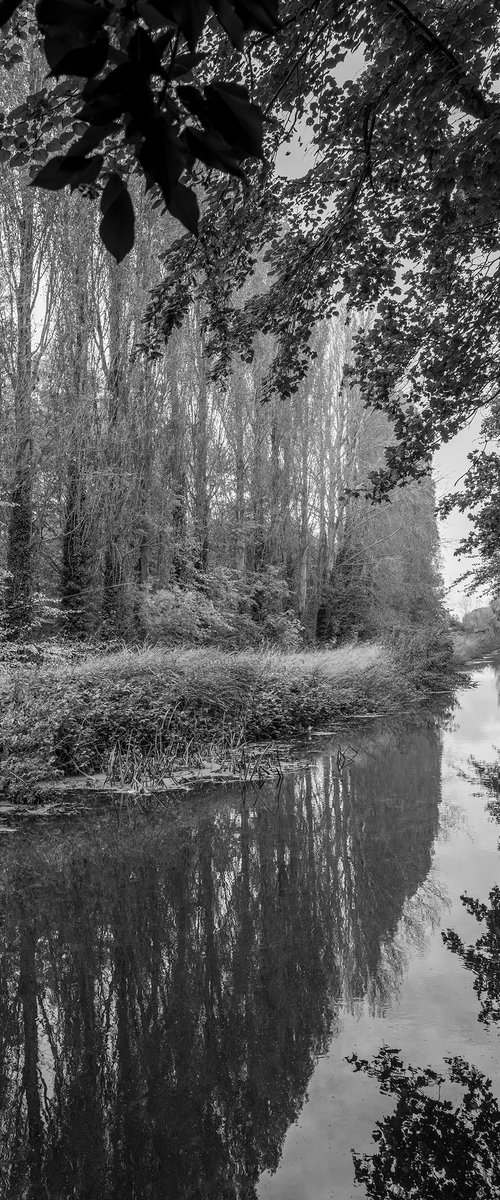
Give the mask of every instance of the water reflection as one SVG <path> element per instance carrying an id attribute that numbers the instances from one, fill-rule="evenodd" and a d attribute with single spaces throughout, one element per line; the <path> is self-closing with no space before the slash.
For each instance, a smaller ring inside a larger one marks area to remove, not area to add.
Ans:
<path id="1" fill-rule="evenodd" d="M 477 899 L 463 894 L 461 899 L 468 912 L 475 917 L 482 927 L 483 932 L 473 945 L 466 946 L 457 933 L 450 929 L 442 934 L 443 940 L 450 950 L 461 958 L 464 966 L 475 975 L 474 988 L 480 1003 L 478 1019 L 487 1026 L 500 1023 L 500 888 L 496 886 L 490 891 L 488 904 L 483 904 Z"/>
<path id="2" fill-rule="evenodd" d="M 498 701 L 500 706 L 500 659 L 497 655 L 491 662 L 495 678 Z"/>
<path id="3" fill-rule="evenodd" d="M 500 1109 L 488 1078 L 470 1063 L 459 1057 L 446 1057 L 447 1075 L 438 1074 L 435 1070 L 404 1065 L 398 1051 L 384 1047 L 370 1061 L 353 1054 L 347 1059 L 353 1066 L 378 1080 L 381 1091 L 395 1097 L 396 1105 L 392 1113 L 378 1122 L 373 1138 L 376 1143 L 376 1152 L 361 1155 L 353 1153 L 356 1183 L 364 1185 L 367 1195 L 375 1200 L 389 1200 L 404 1195 L 436 1200 L 458 1197 L 462 1200 L 491 1200 L 500 1195 Z M 475 943 L 468 946 L 452 928 L 442 933 L 443 942 L 474 976 L 474 989 L 479 1002 L 478 1020 L 487 1028 L 500 1022 L 500 888 L 494 884 L 486 904 L 464 893 L 460 898 L 468 913 L 476 919 L 482 931 Z M 489 797 L 487 809 L 494 820 L 500 822 L 500 753 L 495 763 L 470 760 L 474 773 L 470 783 L 479 781 Z M 500 703 L 500 669 L 497 663 L 493 670 Z"/>
<path id="4" fill-rule="evenodd" d="M 141 816 L 130 826 L 105 813 L 89 821 L 10 837 L 0 872 L 0 915 L 4 951 L 0 967 L 1 1200 L 50 1200 L 186 1199 L 233 1200 L 254 1197 L 260 1172 L 276 1169 L 287 1129 L 300 1111 L 314 1065 L 334 1034 L 339 1000 L 353 1006 L 362 998 L 380 1013 L 397 988 L 405 963 L 393 942 L 403 911 L 417 938 L 434 910 L 423 884 L 429 872 L 440 794 L 440 742 L 433 730 L 368 744 L 340 777 L 334 753 L 294 780 L 286 779 L 278 795 L 265 789 L 252 805 L 237 806 L 225 800 L 181 813 L 177 820 Z"/>
<path id="5" fill-rule="evenodd" d="M 460 898 L 467 911 L 474 916 L 481 927 L 481 934 L 474 944 L 466 946 L 456 932 L 450 929 L 442 934 L 443 940 L 450 950 L 461 958 L 465 968 L 474 974 L 474 989 L 480 1003 L 478 1020 L 487 1026 L 500 1023 L 500 887 L 495 884 L 489 893 L 488 902 L 484 903 L 464 893 Z M 486 807 L 494 821 L 500 824 L 500 753 L 496 762 L 486 764 L 472 759 L 475 776 L 489 797 Z M 500 671 L 495 669 L 497 689 L 500 683 Z"/>
<path id="6" fill-rule="evenodd" d="M 422 1069 L 404 1065 L 397 1051 L 384 1047 L 370 1062 L 353 1055 L 348 1059 L 356 1070 L 361 1070 L 378 1079 L 381 1091 L 397 1098 L 394 1112 L 380 1122 L 374 1137 L 378 1147 L 373 1155 L 353 1155 L 356 1182 L 365 1186 L 367 1195 L 375 1200 L 400 1200 L 401 1196 L 429 1200 L 492 1200 L 500 1194 L 500 1113 L 489 1082 L 479 1071 L 459 1057 L 446 1058 L 447 1076 L 428 1068 Z M 463 1095 L 458 1104 L 441 1092 L 449 1084 Z"/>

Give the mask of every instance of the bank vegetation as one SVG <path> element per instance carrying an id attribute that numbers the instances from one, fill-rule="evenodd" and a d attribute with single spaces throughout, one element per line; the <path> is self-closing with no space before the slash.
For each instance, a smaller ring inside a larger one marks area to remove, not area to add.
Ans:
<path id="1" fill-rule="evenodd" d="M 129 785 L 149 779 L 161 790 L 167 780 L 172 783 L 181 770 L 212 766 L 212 776 L 229 767 L 236 775 L 250 745 L 285 739 L 288 743 L 317 729 L 332 730 L 344 721 L 365 716 L 415 716 L 428 701 L 429 694 L 441 694 L 450 684 L 448 644 L 430 635 L 392 645 L 351 643 L 338 648 L 295 653 L 272 650 L 229 652 L 212 648 L 151 648 L 71 656 L 60 649 L 40 662 L 4 665 L 0 678 L 0 700 L 3 712 L 0 777 L 4 797 L 36 797 L 37 791 L 71 778 L 74 787 L 83 787 L 97 776 L 100 786 Z"/>

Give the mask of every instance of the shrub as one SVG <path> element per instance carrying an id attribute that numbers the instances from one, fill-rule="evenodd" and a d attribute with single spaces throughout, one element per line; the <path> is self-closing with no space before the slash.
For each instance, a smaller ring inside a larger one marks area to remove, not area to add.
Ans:
<path id="1" fill-rule="evenodd" d="M 171 645 L 189 643 L 197 645 L 226 640 L 234 634 L 233 626 L 216 608 L 212 600 L 201 592 L 175 585 L 168 589 L 162 589 L 147 595 L 142 602 L 141 617 L 148 637 L 155 641 L 161 640 Z"/>
<path id="2" fill-rule="evenodd" d="M 413 680 L 416 687 L 422 690 L 431 690 L 440 686 L 452 685 L 454 650 L 453 641 L 448 625 L 444 622 L 420 626 L 404 625 L 393 628 L 388 636 L 388 640 L 403 670 L 408 673 Z"/>
<path id="3" fill-rule="evenodd" d="M 241 649 L 271 644 L 285 650 L 296 650 L 303 644 L 303 629 L 292 610 L 288 586 L 275 568 L 269 567 L 265 571 L 240 577 L 236 572 L 220 568 L 203 575 L 192 570 L 190 579 L 182 587 L 178 584 L 149 593 L 141 599 L 141 622 L 148 640 L 172 645 L 216 645 L 228 649 Z"/>

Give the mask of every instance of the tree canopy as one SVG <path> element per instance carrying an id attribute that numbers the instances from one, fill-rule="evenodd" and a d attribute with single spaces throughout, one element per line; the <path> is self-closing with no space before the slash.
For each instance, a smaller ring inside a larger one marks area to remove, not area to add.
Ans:
<path id="1" fill-rule="evenodd" d="M 235 213 L 220 208 L 210 215 L 210 236 L 219 246 L 218 275 L 225 255 L 234 270 L 233 236 L 241 246 L 242 230 L 268 262 L 270 288 L 241 311 L 221 302 L 220 286 L 214 311 L 215 368 L 223 371 L 230 345 L 246 345 L 249 355 L 256 328 L 270 329 L 278 336 L 278 348 L 263 394 L 290 395 L 306 367 L 311 347 L 310 334 L 318 317 L 337 311 L 341 299 L 354 309 L 371 308 L 377 316 L 358 342 L 354 373 L 367 404 L 390 415 L 395 435 L 383 468 L 373 471 L 373 498 L 387 498 L 395 484 L 428 472 L 433 451 L 483 410 L 485 441 L 495 435 L 494 405 L 497 399 L 498 225 L 498 182 L 500 178 L 499 7 L 497 2 L 408 4 L 390 1 L 309 9 L 308 34 L 300 49 L 288 31 L 286 50 L 289 74 L 280 95 L 281 137 L 300 119 L 308 138 L 312 166 L 299 180 L 266 176 L 256 198 Z M 499 520 L 497 503 L 500 469 L 496 450 L 471 451 L 471 473 L 463 493 L 444 501 L 443 512 L 456 503 L 465 510 L 473 499 L 475 530 L 465 548 L 478 553 L 489 582 L 497 581 Z M 183 241 L 152 309 L 162 335 L 168 331 L 187 247 Z M 278 35 L 273 61 L 263 65 L 257 94 L 264 106 L 275 93 L 282 34 Z M 197 260 L 205 287 L 201 248 L 192 246 L 190 261 Z"/>
<path id="2" fill-rule="evenodd" d="M 251 359 L 256 331 L 271 331 L 277 339 L 276 355 L 262 387 L 262 397 L 295 392 L 312 353 L 311 333 L 319 317 L 334 313 L 343 298 L 351 309 L 372 308 L 376 319 L 358 341 L 354 371 L 367 404 L 390 415 L 396 433 L 384 467 L 372 473 L 373 496 L 381 500 L 395 485 L 428 471 L 431 453 L 481 410 L 490 421 L 490 406 L 497 398 L 498 190 L 500 179 L 499 0 L 407 2 L 399 0 L 311 3 L 289 0 L 254 3 L 172 3 L 96 4 L 86 0 L 41 0 L 35 10 L 51 77 L 3 120 L 0 153 L 15 164 L 26 159 L 38 170 L 34 181 L 48 187 L 82 187 L 101 199 L 103 239 L 117 258 L 124 255 L 133 238 L 133 212 L 127 189 L 128 175 L 139 170 L 156 196 L 188 229 L 169 250 L 165 278 L 153 294 L 145 343 L 150 353 L 170 335 L 194 293 L 202 293 L 209 310 L 207 345 L 214 375 L 224 374 L 235 350 Z M 498 552 L 498 516 L 491 517 L 491 493 L 498 489 L 500 466 L 495 452 L 489 462 L 472 455 L 478 552 L 491 555 L 491 529 Z M 300 179 L 281 176 L 271 169 L 278 147 L 291 141 L 297 128 L 308 138 L 312 165 Z M 19 38 L 36 35 L 28 8 L 9 3 L 0 4 L 0 18 L 10 19 L 2 53 L 6 67 L 19 52 Z M 241 285 L 264 257 L 270 286 L 241 302 Z"/>
<path id="3" fill-rule="evenodd" d="M 133 248 L 135 215 L 125 179 L 134 166 L 142 171 L 148 189 L 154 186 L 162 203 L 192 234 L 198 231 L 199 210 L 195 191 L 184 182 L 197 162 L 243 179 L 242 160 L 262 156 L 262 114 L 250 98 L 248 89 L 230 78 L 214 80 L 204 68 L 210 52 L 199 48 L 207 21 L 214 16 L 234 48 L 242 51 L 245 32 L 251 29 L 270 35 L 277 26 L 277 0 L 262 0 L 258 5 L 242 0 L 219 0 L 212 5 L 202 0 L 161 0 L 123 4 L 90 0 L 39 0 L 35 7 L 36 23 L 29 17 L 29 7 L 12 0 L 1 0 L 0 21 L 11 24 L 3 46 L 3 64 L 7 69 L 19 60 L 19 47 L 29 36 L 41 38 L 49 73 L 46 83 L 10 114 L 15 124 L 4 130 L 3 147 L 8 156 L 12 145 L 16 164 L 25 150 L 30 161 L 45 160 L 31 182 L 52 190 L 90 188 L 100 179 L 101 238 L 118 262 Z M 63 138 L 54 137 L 54 120 L 62 127 Z M 217 55 L 218 35 L 210 30 Z"/>

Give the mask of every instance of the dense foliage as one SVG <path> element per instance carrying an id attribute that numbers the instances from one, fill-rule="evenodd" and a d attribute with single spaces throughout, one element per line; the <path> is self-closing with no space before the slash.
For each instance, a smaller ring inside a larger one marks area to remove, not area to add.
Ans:
<path id="1" fill-rule="evenodd" d="M 42 134 L 42 153 L 57 149 L 32 178 L 35 185 L 57 191 L 65 187 L 91 189 L 102 177 L 100 236 L 117 261 L 121 261 L 134 245 L 134 211 L 126 179 L 135 164 L 166 209 L 194 233 L 198 232 L 199 209 L 195 191 L 183 182 L 197 161 L 244 179 L 241 163 L 246 157 L 262 157 L 262 115 L 245 87 L 231 79 L 200 79 L 192 73 L 208 56 L 197 48 L 209 16 L 216 16 L 233 46 L 242 51 L 246 31 L 274 32 L 277 26 L 277 0 L 264 0 L 257 6 L 244 0 L 212 4 L 158 0 L 154 3 L 94 3 L 90 0 L 41 0 L 35 5 L 36 23 L 29 16 L 30 7 L 19 0 L 4 0 L 0 8 L 0 22 L 11 22 L 3 46 L 3 66 L 8 68 L 19 61 L 19 49 L 29 36 L 37 41 L 41 34 L 44 57 L 50 70 L 49 80 L 15 111 L 14 160 L 24 148 L 33 162 L 33 150 Z M 62 125 L 63 141 L 53 140 Z"/>
<path id="2" fill-rule="evenodd" d="M 0 367 L 3 383 L 0 529 L 6 635 L 13 641 L 30 627 L 37 636 L 58 631 L 73 637 L 104 636 L 219 644 L 232 648 L 272 641 L 290 649 L 304 638 L 326 640 L 389 631 L 400 622 L 430 624 L 441 619 L 433 490 L 429 483 L 414 485 L 388 505 L 371 508 L 360 493 L 371 469 L 382 462 L 388 427 L 385 417 L 365 411 L 358 386 L 344 382 L 344 368 L 352 359 L 352 334 L 365 318 L 319 322 L 314 333 L 315 358 L 296 396 L 260 404 L 260 387 L 273 355 L 274 338 L 258 335 L 251 364 L 233 357 L 225 381 L 212 379 L 207 341 L 207 302 L 192 301 L 166 347 L 163 343 L 153 359 L 141 353 L 144 311 L 152 282 L 160 278 L 159 254 L 169 254 L 173 225 L 151 208 L 135 183 L 136 241 L 126 261 L 116 265 L 101 244 L 92 200 L 77 194 L 55 200 L 50 192 L 31 189 L 21 166 L 5 174 L 0 185 L 0 268 L 2 279 Z M 29 63 L 10 72 L 12 98 L 22 89 Z"/>
<path id="3" fill-rule="evenodd" d="M 310 168 L 300 179 L 267 178 L 255 204 L 235 213 L 213 205 L 206 220 L 230 276 L 234 270 L 233 243 L 250 236 L 269 262 L 272 281 L 268 292 L 241 309 L 214 307 L 213 340 L 218 370 L 224 370 L 230 345 L 243 345 L 250 355 L 255 328 L 270 328 L 277 336 L 277 350 L 262 394 L 289 395 L 306 368 L 314 322 L 346 298 L 354 307 L 375 306 L 376 319 L 358 340 L 355 370 L 365 401 L 388 414 L 395 427 L 384 465 L 373 470 L 371 488 L 376 499 L 388 495 L 396 483 L 428 471 L 431 453 L 473 417 L 497 401 L 498 226 L 499 12 L 496 0 L 418 5 L 389 1 L 311 9 L 308 36 L 301 48 L 279 39 L 273 60 L 263 64 L 258 82 L 264 102 L 272 93 L 281 55 L 286 55 L 290 70 L 280 96 L 283 121 L 293 130 L 298 119 L 308 138 Z M 458 503 L 477 512 L 477 526 L 471 546 L 490 565 L 487 583 L 498 584 L 498 484 L 497 425 L 494 406 L 483 434 L 493 442 L 486 452 L 471 450 L 471 480 Z M 154 329 L 167 336 L 179 290 L 179 268 L 191 261 L 198 272 L 198 286 L 208 287 L 203 255 L 181 241 L 153 307 Z"/>
<path id="4" fill-rule="evenodd" d="M 426 612 L 432 573 L 431 522 L 426 514 L 426 571 L 410 561 L 415 545 L 386 573 L 369 548 L 394 537 L 394 525 L 413 525 L 413 500 L 397 499 L 378 527 L 360 506 L 367 490 L 382 498 L 398 480 L 419 477 L 428 467 L 430 452 L 491 397 L 494 370 L 495 214 L 497 4 L 408 6 L 399 0 L 343 5 L 218 5 L 73 5 L 38 4 L 35 27 L 30 6 L 4 6 L 5 113 L 0 134 L 0 151 L 12 169 L 4 184 L 5 334 L 10 358 L 5 438 L 15 466 L 2 480 L 6 519 L 6 623 L 12 637 L 32 618 L 34 590 L 60 597 L 72 631 L 145 632 L 144 605 L 133 589 L 191 587 L 191 571 L 276 568 L 289 593 L 282 606 L 323 637 L 371 631 L 374 593 L 388 581 L 408 596 L 408 578 L 425 578 Z M 298 127 L 308 138 L 311 168 L 299 179 L 281 176 L 275 161 Z M 489 508 L 476 549 L 491 556 L 496 528 L 491 496 L 491 465 L 482 464 L 473 498 L 478 505 L 488 485 Z M 92 200 L 101 197 L 101 234 L 122 264 L 114 268 L 97 246 Z M 331 370 L 319 328 L 335 329 L 338 343 L 347 319 L 348 333 Z M 240 162 L 263 154 L 265 165 L 250 168 L 251 188 L 241 176 Z M 190 229 L 183 236 L 156 207 L 184 220 Z M 45 306 L 35 355 L 33 314 Z M 61 417 L 70 433 L 61 456 L 57 435 Z M 41 469 L 40 448 L 52 455 L 53 469 Z M 334 424 L 323 390 L 333 385 Z M 135 210 L 135 247 L 130 251 L 132 203 Z M 33 174 L 47 189 L 28 189 Z M 75 195 L 60 197 L 67 181 Z"/>

